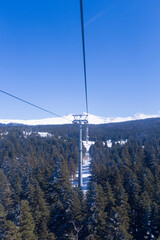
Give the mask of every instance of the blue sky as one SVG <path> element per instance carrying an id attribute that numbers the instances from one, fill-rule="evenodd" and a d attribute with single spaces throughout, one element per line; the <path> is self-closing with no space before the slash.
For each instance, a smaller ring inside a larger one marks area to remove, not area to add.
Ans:
<path id="1" fill-rule="evenodd" d="M 0 89 L 1 89 L 56 113 L 62 115 L 70 113 L 80 113 L 85 111 L 85 103 L 81 36 L 79 0 L 13 0 L 0 1 Z M 92 114 L 112 117 L 119 116 L 123 117 L 127 116 L 131 116 L 138 112 L 149 114 L 154 114 L 160 112 L 160 13 L 160 0 L 83 0 L 84 4 L 84 15 L 87 71 L 89 112 Z M 46 113 L 11 98 L 0 93 L 0 101 L 1 105 L 0 118 L 27 119 L 43 118 L 52 116 Z"/>

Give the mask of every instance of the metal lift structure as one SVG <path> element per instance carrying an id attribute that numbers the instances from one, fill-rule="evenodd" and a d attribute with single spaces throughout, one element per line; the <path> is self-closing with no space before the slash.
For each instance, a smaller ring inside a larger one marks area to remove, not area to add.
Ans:
<path id="1" fill-rule="evenodd" d="M 81 114 L 79 115 L 73 115 L 74 118 L 73 123 L 75 124 L 79 124 L 79 169 L 78 173 L 79 171 L 78 178 L 78 185 L 81 190 L 83 185 L 82 174 L 82 126 L 83 124 L 87 124 L 88 122 L 88 115 Z"/>

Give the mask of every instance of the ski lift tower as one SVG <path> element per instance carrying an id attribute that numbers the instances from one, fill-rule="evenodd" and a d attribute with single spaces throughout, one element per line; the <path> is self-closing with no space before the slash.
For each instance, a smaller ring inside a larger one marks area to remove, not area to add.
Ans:
<path id="1" fill-rule="evenodd" d="M 79 188 L 83 189 L 82 188 L 82 126 L 83 124 L 87 124 L 88 122 L 87 117 L 88 119 L 88 115 L 81 114 L 79 115 L 73 115 L 74 118 L 73 123 L 75 124 L 79 124 L 79 169 L 78 180 L 78 184 Z"/>

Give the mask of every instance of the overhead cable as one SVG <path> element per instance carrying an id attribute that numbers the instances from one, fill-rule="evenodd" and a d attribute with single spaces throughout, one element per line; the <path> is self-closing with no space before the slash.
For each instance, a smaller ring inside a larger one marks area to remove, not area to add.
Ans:
<path id="1" fill-rule="evenodd" d="M 68 121 L 73 122 L 65 117 L 59 115 L 53 112 L 41 107 L 34 104 L 23 99 L 9 93 L 5 91 L 1 90 L 0 91 L 1 92 L 7 95 L 20 101 L 32 106 L 48 113 L 53 115 L 64 119 Z"/>
<path id="2" fill-rule="evenodd" d="M 83 10 L 83 0 L 80 0 L 80 5 L 81 19 L 81 23 L 82 39 L 83 54 L 83 58 L 84 74 L 85 86 L 85 90 L 86 106 L 86 110 L 88 116 L 88 101 L 87 86 L 87 79 L 86 68 L 86 64 L 85 49 L 85 44 L 84 29 L 84 25 Z"/>

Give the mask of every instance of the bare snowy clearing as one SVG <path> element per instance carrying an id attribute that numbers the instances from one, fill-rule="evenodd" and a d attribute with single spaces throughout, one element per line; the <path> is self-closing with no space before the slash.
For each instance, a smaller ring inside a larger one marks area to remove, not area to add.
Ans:
<path id="1" fill-rule="evenodd" d="M 36 134 L 40 136 L 41 137 L 52 137 L 53 135 L 47 132 L 36 132 L 28 131 L 30 132 L 24 131 L 23 130 L 23 134 L 25 138 L 26 138 L 32 134 Z"/>
<path id="2" fill-rule="evenodd" d="M 91 173 L 90 169 L 91 159 L 89 154 L 89 150 L 92 145 L 96 143 L 93 141 L 87 141 L 89 142 L 83 141 L 83 144 L 86 149 L 86 151 L 85 155 L 83 159 L 82 168 L 82 179 L 83 183 L 82 188 L 84 194 L 86 194 L 88 189 L 88 185 L 90 180 Z M 75 177 L 71 179 L 72 183 L 74 187 L 77 186 L 78 186 L 78 172 L 77 170 Z"/>

